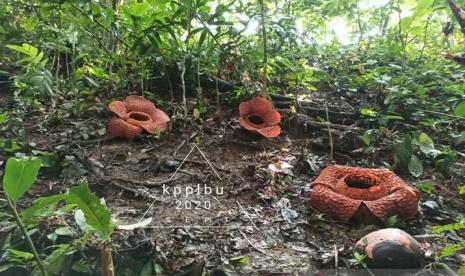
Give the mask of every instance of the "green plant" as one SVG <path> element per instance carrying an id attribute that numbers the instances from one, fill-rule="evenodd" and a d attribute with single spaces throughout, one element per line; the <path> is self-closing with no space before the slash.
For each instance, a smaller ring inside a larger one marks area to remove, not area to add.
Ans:
<path id="1" fill-rule="evenodd" d="M 7 259 L 11 263 L 0 268 L 0 271 L 19 266 L 27 269 L 27 260 L 36 259 L 38 269 L 33 269 L 33 275 L 37 275 L 38 271 L 44 275 L 56 275 L 61 272 L 68 257 L 76 252 L 77 244 L 60 244 L 42 261 L 28 233 L 27 226 L 36 228 L 36 216 L 45 217 L 51 214 L 48 210 L 62 200 L 68 203 L 62 209 L 61 214 L 65 214 L 77 207 L 76 221 L 84 233 L 83 238 L 84 243 L 92 233 L 100 238 L 102 246 L 101 253 L 102 269 L 105 275 L 114 275 L 111 245 L 111 237 L 114 227 L 111 221 L 111 213 L 105 206 L 90 190 L 86 182 L 71 188 L 66 193 L 38 198 L 31 207 L 21 212 L 17 210 L 17 202 L 31 186 L 36 179 L 41 165 L 40 159 L 33 157 L 24 157 L 20 159 L 14 158 L 8 159 L 3 180 L 3 187 L 14 218 L 18 226 L 32 251 L 32 254 L 14 249 L 9 249 Z M 71 229 L 56 229 L 53 235 L 49 235 L 49 239 L 56 239 L 55 235 L 69 235 Z"/>
<path id="2" fill-rule="evenodd" d="M 31 186 L 35 181 L 41 165 L 41 163 L 39 159 L 28 157 L 20 159 L 12 158 L 8 159 L 5 170 L 5 174 L 3 178 L 3 188 L 6 194 L 8 203 L 12 211 L 15 220 L 23 235 L 32 251 L 35 260 L 41 272 L 45 276 L 49 275 L 46 271 L 38 253 L 22 221 L 17 209 L 17 202 Z"/>
<path id="3" fill-rule="evenodd" d="M 83 183 L 71 188 L 66 193 L 37 199 L 31 207 L 22 212 L 23 219 L 29 219 L 41 212 L 45 209 L 56 204 L 61 201 L 64 201 L 72 206 L 79 208 L 75 216 L 76 222 L 84 233 L 84 238 L 92 234 L 96 234 L 101 239 L 101 258 L 102 268 L 104 275 L 114 275 L 114 269 L 112 257 L 111 242 L 111 236 L 114 229 L 114 225 L 111 221 L 111 213 L 102 202 L 102 201 L 91 192 L 87 183 Z"/>
<path id="4" fill-rule="evenodd" d="M 44 56 L 44 53 L 34 46 L 25 43 L 20 46 L 18 45 L 7 45 L 7 47 L 17 52 L 21 53 L 26 56 L 18 61 L 18 63 L 24 64 L 25 72 L 15 76 L 15 85 L 19 92 L 24 92 L 26 95 L 31 93 L 34 97 L 37 94 L 42 97 L 53 95 L 53 77 L 50 71 L 46 68 L 47 60 Z"/>
<path id="5" fill-rule="evenodd" d="M 445 147 L 441 150 L 436 149 L 433 141 L 427 134 L 423 132 L 415 136 L 415 133 L 406 136 L 401 140 L 397 141 L 394 145 L 394 155 L 397 165 L 407 169 L 415 177 L 420 177 L 423 173 L 423 163 L 419 156 L 422 156 L 426 159 L 432 160 L 439 172 L 445 176 L 449 176 L 449 166 L 455 159 L 455 153 L 447 147 Z"/>
<path id="6" fill-rule="evenodd" d="M 431 183 L 427 181 L 420 181 L 422 182 L 415 183 L 415 187 L 419 188 L 422 191 L 428 194 L 430 194 L 434 193 L 435 189 L 432 183 Z"/>
<path id="7" fill-rule="evenodd" d="M 463 239 L 455 244 L 453 244 L 447 245 L 447 246 L 443 248 L 439 257 L 441 259 L 443 258 L 452 256 L 456 254 L 457 252 L 465 250 L 465 239 L 464 241 Z M 444 225 L 440 226 L 436 226 L 432 227 L 432 230 L 436 233 L 442 233 L 453 230 L 460 230 L 465 229 L 465 221 L 462 220 L 461 222 L 457 223 Z M 465 265 L 462 265 L 459 270 L 460 271 L 464 271 L 465 269 Z"/>

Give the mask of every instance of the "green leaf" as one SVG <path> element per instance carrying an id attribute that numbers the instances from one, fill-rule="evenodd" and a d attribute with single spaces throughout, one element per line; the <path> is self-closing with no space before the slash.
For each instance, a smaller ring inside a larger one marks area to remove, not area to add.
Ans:
<path id="1" fill-rule="evenodd" d="M 364 108 L 360 109 L 360 111 L 361 115 L 368 116 L 377 116 L 378 114 L 378 112 L 374 110 L 366 108 Z"/>
<path id="2" fill-rule="evenodd" d="M 433 232 L 440 233 L 453 230 L 458 230 L 465 229 L 465 223 L 456 223 L 454 224 L 450 224 L 437 226 L 433 226 L 432 228 Z"/>
<path id="3" fill-rule="evenodd" d="M 51 167 L 55 166 L 59 158 L 58 154 L 53 152 L 42 151 L 36 150 L 32 150 L 31 153 L 35 155 L 34 156 L 40 159 L 43 167 Z"/>
<path id="4" fill-rule="evenodd" d="M 462 102 L 455 107 L 454 112 L 456 116 L 465 117 L 465 101 L 463 102 Z"/>
<path id="5" fill-rule="evenodd" d="M 425 133 L 421 133 L 418 138 L 419 143 L 423 145 L 434 147 L 434 144 L 432 139 Z"/>
<path id="6" fill-rule="evenodd" d="M 35 158 L 30 157 L 26 157 L 21 159 L 9 158 L 6 164 L 5 173 L 3 180 L 3 187 L 5 192 L 11 201 L 15 204 L 31 186 L 35 181 L 37 177 L 41 164 L 40 160 Z"/>
<path id="7" fill-rule="evenodd" d="M 440 258 L 442 258 L 452 256 L 457 252 L 461 250 L 465 249 L 465 242 L 460 243 L 462 244 L 457 244 L 449 245 L 443 248 L 442 252 L 441 253 Z"/>
<path id="8" fill-rule="evenodd" d="M 395 158 L 400 161 L 400 162 L 404 167 L 408 166 L 413 153 L 413 150 L 411 140 L 408 136 L 402 141 L 398 142 L 394 144 L 394 150 Z"/>
<path id="9" fill-rule="evenodd" d="M 142 269 L 139 275 L 140 276 L 152 276 L 153 274 L 153 270 L 154 266 L 151 260 L 145 264 Z"/>
<path id="10" fill-rule="evenodd" d="M 395 115 L 386 115 L 383 117 L 387 120 L 403 120 L 405 119 L 401 116 Z"/>
<path id="11" fill-rule="evenodd" d="M 81 259 L 75 262 L 74 262 L 71 268 L 74 271 L 84 273 L 88 275 L 91 275 L 92 273 L 92 268 L 89 263 Z"/>
<path id="12" fill-rule="evenodd" d="M 21 45 L 23 46 L 15 45 L 6 45 L 6 47 L 16 51 L 27 55 L 30 57 L 35 57 L 39 51 L 38 50 L 37 48 L 33 46 L 26 43 L 25 43 Z"/>
<path id="13" fill-rule="evenodd" d="M 76 250 L 69 244 L 60 244 L 51 254 L 47 256 L 45 260 L 43 261 L 45 270 L 51 275 L 60 275 L 63 271 L 65 267 L 65 261 L 67 256 L 73 254 Z M 37 268 L 32 272 L 32 276 L 41 276 L 42 274 L 38 268 Z"/>
<path id="14" fill-rule="evenodd" d="M 416 16 L 420 16 L 426 13 L 430 7 L 431 7 L 434 2 L 434 0 L 419 0 L 416 7 L 413 15 Z"/>
<path id="15" fill-rule="evenodd" d="M 363 262 L 366 259 L 367 255 L 361 254 L 357 252 L 355 252 L 354 255 L 355 259 L 359 262 Z"/>
<path id="16" fill-rule="evenodd" d="M 464 264 L 461 266 L 460 267 L 458 271 L 458 275 L 465 275 L 465 264 Z"/>
<path id="17" fill-rule="evenodd" d="M 393 227 L 397 225 L 398 221 L 397 216 L 391 216 L 387 219 L 386 223 L 389 227 Z"/>
<path id="18" fill-rule="evenodd" d="M 7 253 L 11 256 L 8 256 L 8 259 L 16 259 L 24 261 L 31 261 L 34 257 L 32 253 L 24 251 L 17 250 L 10 248 L 6 250 L 9 252 Z"/>
<path id="19" fill-rule="evenodd" d="M 372 137 L 370 132 L 368 131 L 367 131 L 361 136 L 360 136 L 364 143 L 368 146 L 370 146 L 372 143 Z"/>
<path id="20" fill-rule="evenodd" d="M 9 139 L 4 139 L 0 138 L 0 148 L 7 152 L 13 152 L 17 150 L 21 149 L 21 147 L 18 143 L 13 140 Z"/>
<path id="21" fill-rule="evenodd" d="M 423 166 L 421 160 L 419 159 L 414 155 L 412 155 L 410 160 L 408 164 L 408 168 L 409 172 L 415 177 L 418 177 L 422 175 L 423 173 Z"/>
<path id="22" fill-rule="evenodd" d="M 25 221 L 29 220 L 29 219 L 37 214 L 37 212 L 43 211 L 45 208 L 55 204 L 60 201 L 66 199 L 66 195 L 64 194 L 57 194 L 59 195 L 54 195 L 46 197 L 41 197 L 36 200 L 32 206 L 21 212 L 21 218 Z"/>
<path id="23" fill-rule="evenodd" d="M 70 226 L 64 226 L 66 227 L 61 227 L 57 228 L 54 232 L 58 235 L 65 236 L 73 236 L 75 233 L 72 228 L 68 227 Z"/>
<path id="24" fill-rule="evenodd" d="M 229 259 L 229 263 L 235 266 L 247 266 L 250 262 L 250 261 L 249 257 L 245 256 L 238 256 L 240 257 L 236 257 Z"/>
<path id="25" fill-rule="evenodd" d="M 8 115 L 5 113 L 0 113 L 0 125 L 4 123 L 8 119 Z"/>
<path id="26" fill-rule="evenodd" d="M 76 204 L 82 211 L 86 220 L 86 223 L 90 225 L 104 240 L 108 240 L 110 236 L 113 231 L 113 225 L 111 222 L 111 213 L 90 190 L 87 183 L 84 183 L 76 187 L 71 188 L 68 193 L 67 202 Z"/>
<path id="27" fill-rule="evenodd" d="M 424 192 L 428 194 L 432 194 L 435 190 L 435 189 L 432 183 L 426 181 L 422 181 L 415 184 L 415 186 Z"/>
<path id="28" fill-rule="evenodd" d="M 143 3 L 133 3 L 132 6 L 131 14 L 135 16 L 142 16 L 145 12 L 149 10 L 151 6 L 150 5 L 150 4 L 146 2 L 141 2 Z"/>
<path id="29" fill-rule="evenodd" d="M 460 195 L 464 195 L 465 193 L 465 185 L 463 185 L 459 187 L 459 192 L 458 190 L 459 194 Z"/>

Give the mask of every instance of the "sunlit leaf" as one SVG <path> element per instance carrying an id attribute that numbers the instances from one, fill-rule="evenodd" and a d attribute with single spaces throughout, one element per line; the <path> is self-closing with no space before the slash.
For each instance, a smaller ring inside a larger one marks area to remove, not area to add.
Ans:
<path id="1" fill-rule="evenodd" d="M 26 221 L 35 215 L 36 215 L 45 208 L 55 204 L 62 200 L 66 200 L 66 195 L 62 194 L 57 194 L 59 195 L 54 195 L 46 197 L 41 197 L 36 200 L 31 207 L 28 208 L 21 212 L 21 218 L 25 221 Z"/>
<path id="2" fill-rule="evenodd" d="M 133 3 L 132 6 L 131 14 L 135 16 L 141 16 L 145 13 L 150 9 L 150 3 L 146 2 L 143 2 L 139 3 Z"/>
<path id="3" fill-rule="evenodd" d="M 0 113 L 0 125 L 4 123 L 8 119 L 8 115 L 5 113 Z"/>
<path id="4" fill-rule="evenodd" d="M 21 159 L 9 158 L 6 164 L 5 170 L 5 174 L 3 178 L 3 188 L 5 192 L 14 205 L 18 199 L 22 197 L 25 192 L 30 188 L 37 178 L 38 173 L 41 165 L 40 159 L 30 157 L 26 157 Z"/>
<path id="5" fill-rule="evenodd" d="M 397 225 L 398 221 L 397 216 L 392 216 L 388 218 L 386 222 L 386 223 L 389 227 L 393 227 Z"/>
<path id="6" fill-rule="evenodd" d="M 459 187 L 459 193 L 460 195 L 464 195 L 465 193 L 465 185 L 463 185 Z"/>
<path id="7" fill-rule="evenodd" d="M 415 186 L 424 192 L 428 194 L 432 194 L 435 190 L 435 189 L 432 183 L 426 181 L 422 181 L 415 184 Z"/>
<path id="8" fill-rule="evenodd" d="M 454 112 L 456 116 L 465 117 L 465 101 L 463 102 L 462 102 L 455 107 Z"/>
<path id="9" fill-rule="evenodd" d="M 457 223 L 453 224 L 450 224 L 437 226 L 433 226 L 432 229 L 434 232 L 439 233 L 445 232 L 447 231 L 456 230 L 465 229 L 465 223 Z"/>
<path id="10" fill-rule="evenodd" d="M 240 257 L 235 257 L 228 260 L 230 264 L 231 264 L 235 266 L 247 266 L 250 262 L 250 261 L 249 257 L 245 256 L 238 256 Z"/>
<path id="11" fill-rule="evenodd" d="M 412 155 L 410 160 L 408 164 L 408 169 L 411 174 L 415 177 L 418 177 L 422 175 L 423 173 L 423 167 L 422 163 L 420 159 L 414 155 Z"/>
<path id="12" fill-rule="evenodd" d="M 463 243 L 449 245 L 443 248 L 443 249 L 441 252 L 440 258 L 442 258 L 452 256 L 459 251 L 465 249 L 465 242 L 461 242 Z"/>
<path id="13" fill-rule="evenodd" d="M 16 141 L 8 139 L 1 139 L 0 137 L 0 148 L 7 152 L 13 152 L 17 150 L 21 149 L 21 147 Z"/>
<path id="14" fill-rule="evenodd" d="M 86 219 L 86 223 L 90 225 L 103 239 L 108 239 L 113 231 L 113 225 L 111 222 L 111 213 L 90 190 L 87 182 L 80 185 L 75 187 L 74 187 L 69 190 L 67 201 L 75 204 L 81 209 Z"/>

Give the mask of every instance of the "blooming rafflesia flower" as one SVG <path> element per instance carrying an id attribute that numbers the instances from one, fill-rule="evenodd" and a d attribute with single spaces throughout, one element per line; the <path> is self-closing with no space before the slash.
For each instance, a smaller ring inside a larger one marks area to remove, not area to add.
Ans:
<path id="1" fill-rule="evenodd" d="M 255 97 L 249 101 L 241 102 L 239 108 L 239 114 L 240 116 L 239 121 L 241 126 L 250 131 L 256 132 L 266 137 L 276 137 L 280 134 L 281 130 L 279 124 L 281 120 L 281 116 L 279 112 L 273 109 L 271 102 L 264 98 L 260 97 Z"/>
<path id="2" fill-rule="evenodd" d="M 140 134 L 144 130 L 150 133 L 154 133 L 158 129 L 163 132 L 167 130 L 168 126 L 169 118 L 166 113 L 159 109 L 150 101 L 141 96 L 130 95 L 123 101 L 114 101 L 109 104 L 108 108 L 118 116 L 112 118 L 109 123 L 109 130 L 112 135 L 116 137 L 121 137 L 131 139 Z"/>
<path id="3" fill-rule="evenodd" d="M 386 221 L 390 217 L 396 215 L 401 219 L 405 219 L 412 218 L 417 212 L 419 196 L 419 192 L 412 188 L 394 173 L 386 169 L 371 169 L 354 167 L 340 166 L 336 165 L 325 168 L 320 175 L 311 185 L 312 189 L 311 202 L 312 206 L 322 212 L 332 217 L 345 221 L 349 220 L 359 212 L 362 214 L 366 209 L 377 218 L 382 221 Z"/>

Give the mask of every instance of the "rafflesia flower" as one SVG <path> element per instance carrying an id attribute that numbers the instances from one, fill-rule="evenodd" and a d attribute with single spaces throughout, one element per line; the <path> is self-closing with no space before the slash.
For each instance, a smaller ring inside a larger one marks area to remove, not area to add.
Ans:
<path id="1" fill-rule="evenodd" d="M 394 173 L 386 169 L 372 169 L 353 167 L 340 166 L 336 165 L 325 168 L 317 179 L 311 185 L 312 189 L 311 201 L 311 205 L 319 211 L 337 219 L 347 221 L 356 215 L 369 216 L 373 215 L 376 218 L 382 221 L 386 221 L 390 216 L 396 216 L 401 219 L 408 219 L 414 217 L 417 211 L 419 198 L 419 192 L 412 188 Z"/>
<path id="2" fill-rule="evenodd" d="M 159 109 L 150 101 L 141 96 L 130 95 L 123 101 L 114 101 L 109 104 L 108 108 L 118 116 L 112 118 L 109 123 L 109 131 L 113 136 L 131 139 L 140 134 L 144 130 L 150 133 L 154 133 L 158 129 L 163 132 L 167 130 L 168 126 L 169 118 L 166 113 Z"/>
<path id="3" fill-rule="evenodd" d="M 357 252 L 368 257 L 365 260 L 368 266 L 368 267 L 376 269 L 419 269 L 423 266 L 424 252 L 418 242 L 409 234 L 399 229 L 393 228 L 388 228 L 372 232 L 362 238 L 356 243 L 355 248 Z M 389 273 L 382 273 L 387 275 Z"/>
<path id="4" fill-rule="evenodd" d="M 277 137 L 280 133 L 281 129 L 279 124 L 281 120 L 281 116 L 279 112 L 273 109 L 271 102 L 264 98 L 260 97 L 255 97 L 249 101 L 243 102 L 240 103 L 239 110 L 240 117 L 239 120 L 241 126 L 250 131 L 256 132 L 266 137 Z"/>

